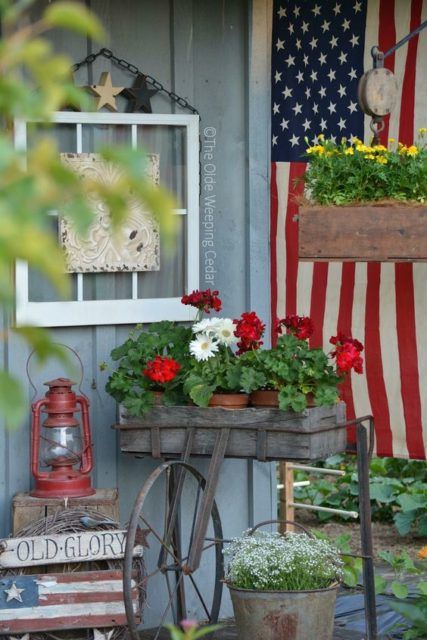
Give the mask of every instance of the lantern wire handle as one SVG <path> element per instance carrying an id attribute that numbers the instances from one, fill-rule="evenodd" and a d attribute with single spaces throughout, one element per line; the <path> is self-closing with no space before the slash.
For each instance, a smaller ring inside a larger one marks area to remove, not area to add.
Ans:
<path id="1" fill-rule="evenodd" d="M 59 346 L 64 347 L 73 353 L 79 363 L 81 372 L 80 379 L 78 383 L 78 389 L 81 395 L 88 401 L 89 400 L 86 394 L 82 391 L 81 386 L 83 381 L 84 373 L 84 369 L 82 361 L 77 351 L 68 345 L 64 343 L 52 343 Z M 33 398 L 32 396 L 31 403 L 37 395 L 37 389 L 32 380 L 30 373 L 29 367 L 30 361 L 32 357 L 36 351 L 34 348 L 29 355 L 27 359 L 26 366 L 26 371 L 29 382 L 34 391 Z"/>

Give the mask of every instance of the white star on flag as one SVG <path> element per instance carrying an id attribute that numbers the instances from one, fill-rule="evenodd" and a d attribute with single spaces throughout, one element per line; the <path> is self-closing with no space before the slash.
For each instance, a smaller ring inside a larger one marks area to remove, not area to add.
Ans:
<path id="1" fill-rule="evenodd" d="M 304 34 L 305 33 L 309 30 L 309 23 L 304 21 L 303 22 L 301 28 Z"/>
<path id="2" fill-rule="evenodd" d="M 333 10 L 336 16 L 337 15 L 341 12 L 341 5 L 337 3 L 334 8 Z"/>
<path id="3" fill-rule="evenodd" d="M 311 121 L 310 121 L 306 118 L 302 126 L 303 126 L 303 127 L 306 132 L 309 128 L 310 130 Z"/>
<path id="4" fill-rule="evenodd" d="M 287 13 L 286 12 L 286 8 L 280 7 L 277 13 L 278 13 L 280 19 L 281 18 L 286 17 Z"/>
<path id="5" fill-rule="evenodd" d="M 350 21 L 348 19 L 344 19 L 342 25 L 344 32 L 350 29 Z"/>
<path id="6" fill-rule="evenodd" d="M 299 84 L 304 81 L 304 76 L 302 72 L 303 71 L 298 71 L 300 72 L 296 75 L 296 79 L 297 79 Z"/>
<path id="7" fill-rule="evenodd" d="M 326 75 L 330 78 L 329 79 L 331 82 L 336 79 L 336 71 L 332 69 L 330 69 L 329 73 Z"/>
<path id="8" fill-rule="evenodd" d="M 18 588 L 15 582 L 13 582 L 11 588 L 7 589 L 4 590 L 7 595 L 6 602 L 9 602 L 13 600 L 17 600 L 17 601 L 22 603 L 23 602 L 22 598 L 21 593 L 25 591 L 25 589 L 22 589 Z"/>
<path id="9" fill-rule="evenodd" d="M 294 27 L 293 23 L 289 23 L 288 28 L 288 30 L 291 36 L 294 32 Z"/>
<path id="10" fill-rule="evenodd" d="M 275 77 L 275 82 L 277 83 L 281 81 L 281 79 L 282 73 L 277 71 L 276 70 Z"/>
<path id="11" fill-rule="evenodd" d="M 362 10 L 362 6 L 360 1 L 356 1 L 356 2 L 353 8 L 355 13 L 361 12 Z"/>
<path id="12" fill-rule="evenodd" d="M 357 36 L 354 34 L 353 34 L 351 39 L 350 40 L 352 47 L 359 45 L 359 36 Z"/>
<path id="13" fill-rule="evenodd" d="M 329 42 L 331 46 L 332 49 L 338 46 L 338 38 L 336 36 L 332 36 L 331 40 Z"/>
<path id="14" fill-rule="evenodd" d="M 350 113 L 357 111 L 357 103 L 351 101 L 348 107 L 347 107 L 350 111 Z"/>
<path id="15" fill-rule="evenodd" d="M 276 50 L 278 51 L 282 49 L 284 49 L 284 45 L 285 41 L 283 40 L 278 39 L 276 45 Z"/>
<path id="16" fill-rule="evenodd" d="M 302 44 L 300 39 L 297 39 L 296 41 L 296 45 L 295 45 L 298 50 L 301 50 L 302 46 Z"/>
<path id="17" fill-rule="evenodd" d="M 318 93 L 320 94 L 321 98 L 327 97 L 326 96 L 326 88 L 322 86 L 319 90 Z"/>
<path id="18" fill-rule="evenodd" d="M 346 125 L 345 124 L 346 120 L 342 118 L 341 117 L 338 123 L 338 127 L 339 125 L 340 130 L 345 129 Z"/>
<path id="19" fill-rule="evenodd" d="M 286 120 L 283 118 L 280 124 L 283 132 L 284 129 L 288 129 L 289 120 Z"/>
<path id="20" fill-rule="evenodd" d="M 295 136 L 295 134 L 293 134 L 292 138 L 289 139 L 289 143 L 290 142 L 292 146 L 298 145 L 299 141 L 299 137 Z"/>
<path id="21" fill-rule="evenodd" d="M 293 89 L 286 86 L 283 92 L 281 93 L 283 94 L 285 99 L 288 98 L 292 97 L 292 93 Z"/>
<path id="22" fill-rule="evenodd" d="M 296 65 L 295 64 L 295 57 L 289 54 L 288 58 L 284 61 L 287 63 L 288 67 Z"/>
<path id="23" fill-rule="evenodd" d="M 321 8 L 320 6 L 316 4 L 312 11 L 315 16 L 320 15 Z"/>
<path id="24" fill-rule="evenodd" d="M 322 23 L 321 27 L 324 33 L 329 30 L 331 22 L 324 20 L 323 25 Z"/>
<path id="25" fill-rule="evenodd" d="M 317 103 L 313 103 L 313 113 L 317 114 L 318 112 L 319 107 Z"/>
<path id="26" fill-rule="evenodd" d="M 342 50 L 338 58 L 340 61 L 341 65 L 345 63 L 347 60 L 347 53 L 344 53 Z"/>
<path id="27" fill-rule="evenodd" d="M 295 6 L 293 11 L 295 18 L 299 17 L 300 13 L 300 8 L 297 6 Z"/>
<path id="28" fill-rule="evenodd" d="M 327 58 L 326 54 L 322 53 L 320 53 L 319 60 L 319 62 L 321 65 L 326 64 L 326 60 Z"/>
<path id="29" fill-rule="evenodd" d="M 346 95 L 346 88 L 342 85 L 340 83 L 340 89 L 339 87 L 338 92 L 341 98 L 345 95 Z"/>
<path id="30" fill-rule="evenodd" d="M 280 106 L 278 104 L 274 103 L 273 108 L 273 112 L 274 114 L 278 114 L 280 111 Z"/>
<path id="31" fill-rule="evenodd" d="M 277 138 L 279 138 L 275 135 L 273 135 L 272 138 L 272 145 L 275 146 L 277 145 Z"/>
<path id="32" fill-rule="evenodd" d="M 313 51 L 317 46 L 318 39 L 313 37 L 309 44 L 312 48 Z"/>
<path id="33" fill-rule="evenodd" d="M 336 103 L 332 103 L 332 101 L 331 100 L 328 107 L 327 107 L 331 115 L 334 112 L 336 112 Z"/>
<path id="34" fill-rule="evenodd" d="M 302 109 L 302 105 L 301 105 L 297 102 L 294 107 L 292 107 L 293 112 L 294 110 L 295 116 L 302 113 Z"/>
<path id="35" fill-rule="evenodd" d="M 355 69 L 353 68 L 352 68 L 348 75 L 349 75 L 349 76 L 352 80 L 357 78 L 357 73 Z"/>
<path id="36" fill-rule="evenodd" d="M 312 81 L 313 82 L 317 81 L 318 77 L 317 76 L 317 72 L 313 70 L 310 75 L 310 77 Z"/>
<path id="37" fill-rule="evenodd" d="M 323 118 L 322 118 L 320 123 L 320 127 L 322 130 L 323 132 L 327 127 L 327 123 L 325 119 Z"/>

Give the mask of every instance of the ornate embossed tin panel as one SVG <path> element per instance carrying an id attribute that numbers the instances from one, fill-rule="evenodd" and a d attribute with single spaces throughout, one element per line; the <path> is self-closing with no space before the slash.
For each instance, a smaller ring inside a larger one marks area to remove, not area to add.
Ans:
<path id="1" fill-rule="evenodd" d="M 108 210 L 101 201 L 93 199 L 92 204 L 95 215 L 95 221 L 91 226 L 86 237 L 80 237 L 66 218 L 61 218 L 59 226 L 60 242 L 65 251 L 67 271 L 71 273 L 85 272 L 148 271 L 157 271 L 160 267 L 160 248 L 159 227 L 152 215 L 141 207 L 140 203 L 130 200 L 130 212 L 125 224 L 113 234 L 110 225 Z M 117 182 L 122 178 L 120 169 L 104 161 L 97 153 L 61 153 L 62 161 L 83 178 L 93 177 L 102 182 L 109 184 Z M 154 184 L 159 184 L 159 154 L 147 154 L 147 174 Z"/>

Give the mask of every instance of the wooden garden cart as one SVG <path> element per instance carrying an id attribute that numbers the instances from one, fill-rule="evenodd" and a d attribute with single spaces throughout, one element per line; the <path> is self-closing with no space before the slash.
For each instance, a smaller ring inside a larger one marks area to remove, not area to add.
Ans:
<path id="1" fill-rule="evenodd" d="M 201 605 L 208 621 L 215 622 L 219 618 L 224 571 L 222 526 L 215 496 L 222 461 L 226 458 L 243 458 L 264 461 L 316 461 L 347 449 L 347 428 L 351 423 L 356 427 L 362 552 L 368 640 L 376 638 L 375 596 L 373 582 L 373 569 L 369 490 L 369 459 L 373 446 L 373 421 L 371 415 L 346 423 L 344 402 L 331 407 L 313 407 L 298 413 L 272 409 L 250 408 L 239 410 L 213 408 L 156 406 L 142 418 L 127 417 L 125 409 L 120 411 L 120 422 L 114 427 L 120 431 L 120 447 L 122 452 L 164 460 L 148 477 L 137 496 L 129 523 L 124 565 L 124 595 L 130 634 L 134 640 L 140 640 L 138 629 L 142 616 L 133 609 L 131 580 L 133 547 L 136 543 L 150 545 L 151 566 L 147 566 L 145 579 L 148 590 L 152 581 L 159 587 L 159 579 L 166 581 L 166 599 L 159 627 L 151 634 L 141 636 L 157 640 L 167 616 L 172 616 L 176 623 L 189 616 L 189 588 Z M 206 477 L 190 462 L 190 456 L 210 458 Z M 203 591 L 199 586 L 197 573 L 205 556 L 209 556 L 209 569 L 203 573 Z M 154 522 L 146 520 L 148 494 L 156 505 Z M 182 516 L 179 503 L 185 499 L 186 505 L 193 504 L 191 515 Z M 209 574 L 212 583 L 208 586 L 206 579 Z M 141 601 L 141 611 L 147 605 Z"/>

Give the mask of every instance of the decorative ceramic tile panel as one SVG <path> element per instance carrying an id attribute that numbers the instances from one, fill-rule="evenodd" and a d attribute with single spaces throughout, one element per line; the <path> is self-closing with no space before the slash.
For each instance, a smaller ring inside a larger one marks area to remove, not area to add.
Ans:
<path id="1" fill-rule="evenodd" d="M 82 238 L 75 231 L 72 224 L 66 218 L 60 218 L 59 227 L 60 244 L 65 251 L 67 271 L 71 273 L 82 272 L 155 271 L 160 270 L 160 246 L 159 227 L 153 216 L 137 202 L 130 199 L 130 210 L 127 220 L 120 229 L 112 234 L 107 207 L 100 201 L 93 199 L 91 203 L 95 214 L 95 221 L 91 226 L 86 237 Z M 121 170 L 115 166 L 104 161 L 97 153 L 65 153 L 60 155 L 65 164 L 83 178 L 92 178 L 107 184 L 115 183 L 121 179 Z M 147 154 L 147 175 L 155 184 L 159 184 L 159 154 Z"/>

